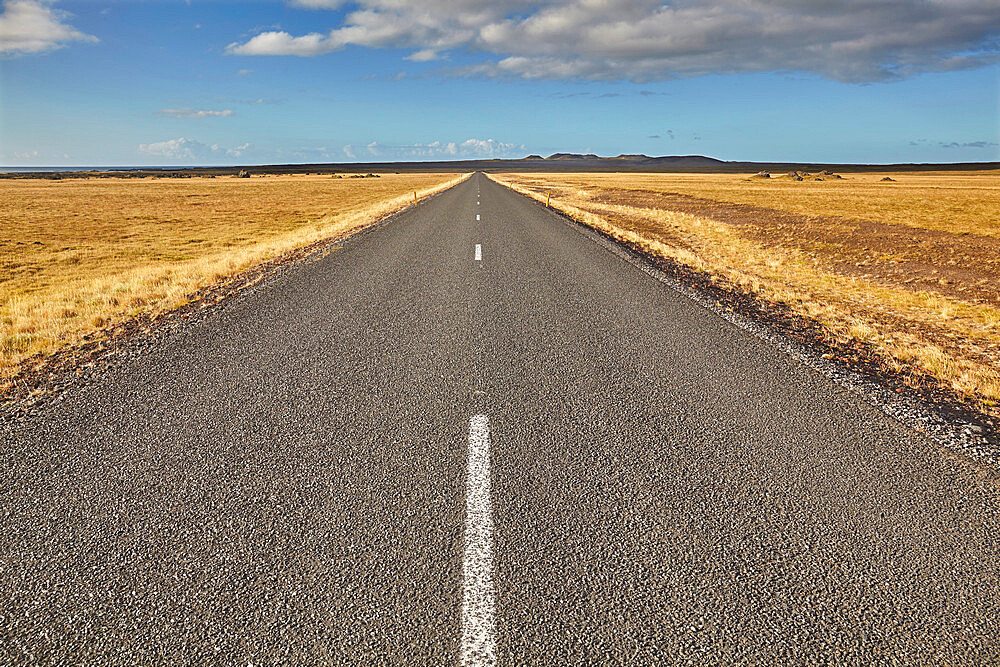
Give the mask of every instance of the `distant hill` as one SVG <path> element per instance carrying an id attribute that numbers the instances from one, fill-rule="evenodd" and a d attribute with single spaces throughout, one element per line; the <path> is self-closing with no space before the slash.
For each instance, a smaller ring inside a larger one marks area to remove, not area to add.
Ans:
<path id="1" fill-rule="evenodd" d="M 601 159 L 597 155 L 591 154 L 581 155 L 583 154 L 563 153 L 557 153 L 544 158 L 547 160 L 558 160 L 562 161 L 571 160 L 597 160 Z"/>
<path id="2" fill-rule="evenodd" d="M 645 167 L 657 171 L 664 167 L 676 168 L 694 168 L 717 167 L 727 164 L 714 158 L 697 155 L 652 157 L 642 154 L 623 154 L 613 157 L 601 157 L 591 154 L 556 153 L 544 159 L 546 163 L 558 160 L 560 169 L 578 168 L 589 171 L 595 167 L 619 170 L 623 167 L 636 168 Z"/>
<path id="3" fill-rule="evenodd" d="M 142 169 L 77 172 L 36 173 L 20 172 L 0 174 L 0 178 L 64 178 L 92 176 L 98 174 L 111 177 L 166 176 L 175 177 L 234 174 L 244 169 L 253 174 L 322 173 L 451 172 L 484 171 L 490 172 L 545 171 L 572 172 L 689 172 L 712 173 L 752 173 L 761 171 L 780 172 L 798 171 L 817 172 L 824 169 L 839 172 L 886 171 L 920 171 L 929 170 L 952 171 L 1000 169 L 1000 162 L 958 163 L 861 164 L 748 162 L 726 161 L 700 155 L 652 156 L 641 154 L 622 154 L 612 157 L 603 157 L 592 154 L 556 153 L 546 157 L 531 155 L 523 158 L 413 162 L 292 164 L 276 165 L 242 165 L 227 167 L 198 167 L 167 169 L 146 168 Z"/>

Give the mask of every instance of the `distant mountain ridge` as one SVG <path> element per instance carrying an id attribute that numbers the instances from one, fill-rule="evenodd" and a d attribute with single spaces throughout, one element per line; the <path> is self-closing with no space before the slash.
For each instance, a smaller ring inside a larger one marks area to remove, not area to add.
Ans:
<path id="1" fill-rule="evenodd" d="M 544 158 L 537 155 L 532 155 L 520 160 L 533 161 L 541 160 L 548 161 L 598 163 L 606 161 L 613 161 L 617 163 L 625 162 L 638 164 L 657 165 L 663 164 L 693 166 L 713 166 L 726 164 L 724 161 L 699 155 L 665 156 L 650 156 L 643 154 L 622 154 L 612 157 L 602 157 L 594 154 L 556 153 Z"/>
<path id="2" fill-rule="evenodd" d="M 648 172 L 737 173 L 804 171 L 813 172 L 828 170 L 839 172 L 940 170 L 944 171 L 1000 169 L 1000 162 L 946 163 L 911 163 L 883 164 L 725 161 L 701 155 L 682 155 L 650 156 L 643 154 L 621 154 L 611 157 L 603 157 L 590 153 L 554 153 L 546 157 L 534 154 L 525 157 L 415 162 L 320 163 L 265 165 L 239 165 L 220 167 L 147 168 L 114 170 L 110 168 L 76 172 L 27 173 L 9 169 L 7 173 L 0 173 L 0 178 L 60 178 L 83 177 L 97 173 L 120 177 L 153 176 L 184 176 L 233 174 L 246 169 L 254 175 L 312 173 L 461 172 L 473 171 L 502 172 L 532 171 L 537 172 Z"/>

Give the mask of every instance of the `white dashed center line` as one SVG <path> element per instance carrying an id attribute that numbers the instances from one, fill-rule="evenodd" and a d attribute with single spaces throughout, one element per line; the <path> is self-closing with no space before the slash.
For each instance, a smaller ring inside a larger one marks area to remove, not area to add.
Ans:
<path id="1" fill-rule="evenodd" d="M 476 220 L 479 221 L 480 219 L 480 214 L 476 214 Z"/>
<path id="2" fill-rule="evenodd" d="M 463 571 L 464 588 L 462 626 L 462 664 L 468 666 L 491 666 L 496 664 L 496 648 L 493 575 L 493 524 L 491 500 L 490 445 L 488 417 L 482 413 L 471 417 L 469 431 L 467 501 Z"/>
<path id="3" fill-rule="evenodd" d="M 475 260 L 477 261 L 481 261 L 482 259 L 482 251 L 481 244 L 476 244 L 475 249 Z"/>

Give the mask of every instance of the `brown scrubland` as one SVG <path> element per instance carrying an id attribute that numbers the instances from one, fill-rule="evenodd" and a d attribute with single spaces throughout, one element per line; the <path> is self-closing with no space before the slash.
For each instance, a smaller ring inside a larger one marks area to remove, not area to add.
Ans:
<path id="1" fill-rule="evenodd" d="M 0 396 L 32 360 L 72 345 L 134 317 L 162 312 L 183 305 L 201 288 L 223 281 L 254 265 L 319 240 L 343 237 L 413 203 L 414 191 L 419 198 L 447 188 L 463 176 L 432 174 L 386 174 L 379 178 L 353 179 L 298 175 L 256 177 L 109 179 L 99 178 L 0 180 Z"/>
<path id="2" fill-rule="evenodd" d="M 933 378 L 990 414 L 1000 414 L 1000 212 L 1000 171 L 830 174 L 729 174 L 507 173 L 494 178 L 543 202 L 548 194 L 551 207 L 647 253 L 693 269 L 820 324 L 831 340 L 869 345 L 893 372 Z"/>

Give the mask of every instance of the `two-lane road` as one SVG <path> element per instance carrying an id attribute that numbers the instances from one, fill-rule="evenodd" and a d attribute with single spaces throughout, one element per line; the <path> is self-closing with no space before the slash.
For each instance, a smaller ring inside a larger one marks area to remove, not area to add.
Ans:
<path id="1" fill-rule="evenodd" d="M 1000 659 L 1000 505 L 995 474 L 937 447 L 830 381 L 660 284 L 536 204 L 478 175 L 315 262 L 300 263 L 232 300 L 23 422 L 0 425 L 0 664 L 93 664 L 456 663 L 497 659 L 500 663 L 687 662 L 989 663 Z"/>

